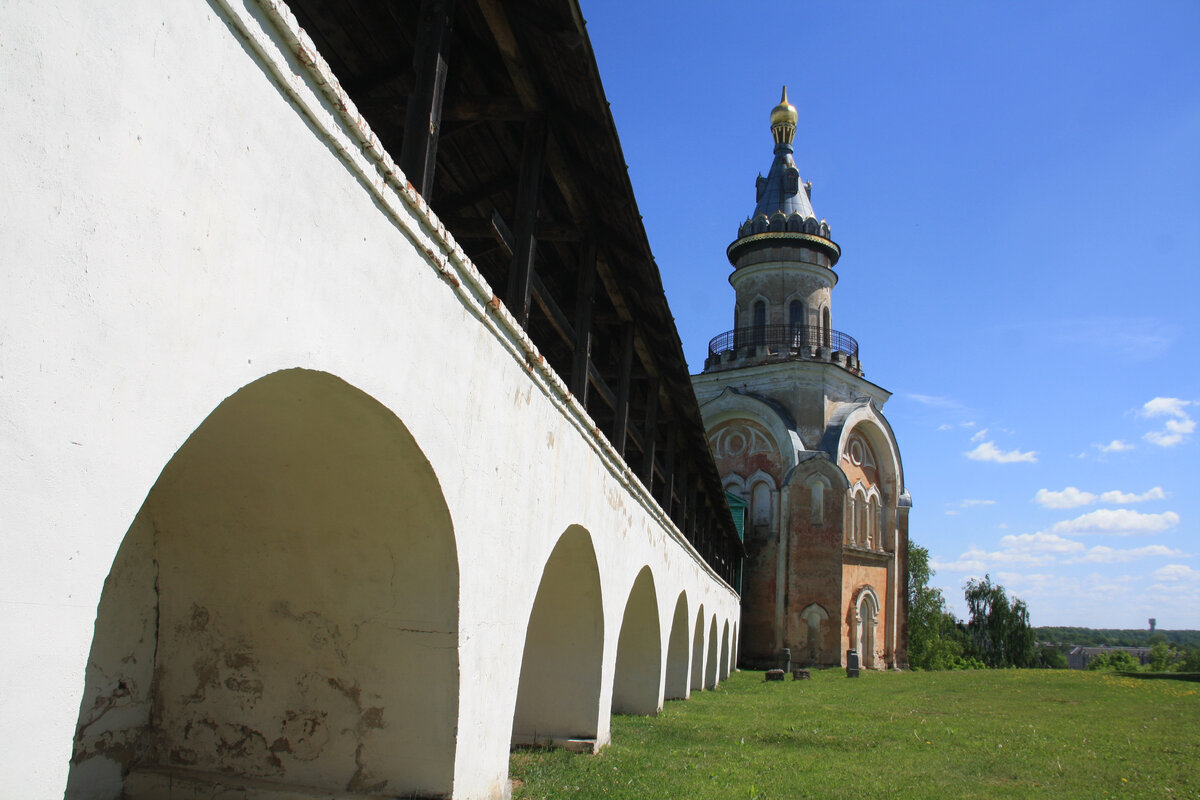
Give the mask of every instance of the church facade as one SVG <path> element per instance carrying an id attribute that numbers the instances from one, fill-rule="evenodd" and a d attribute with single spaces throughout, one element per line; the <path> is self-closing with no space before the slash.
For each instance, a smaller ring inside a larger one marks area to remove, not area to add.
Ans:
<path id="1" fill-rule="evenodd" d="M 739 663 L 749 667 L 776 667 L 788 649 L 793 665 L 842 666 L 856 656 L 863 668 L 900 668 L 907 663 L 906 608 L 908 517 L 911 506 L 897 441 L 882 410 L 891 393 L 865 379 L 856 340 L 832 328 L 832 295 L 841 248 L 832 240 L 828 224 L 813 212 L 810 183 L 802 182 L 792 154 L 798 113 L 788 101 L 785 87 L 782 100 L 770 113 L 775 156 L 767 176 L 756 179 L 756 207 L 726 252 L 734 270 L 729 279 L 736 293 L 734 329 L 712 339 L 703 372 L 692 377 L 711 449 L 726 490 L 747 502 Z"/>

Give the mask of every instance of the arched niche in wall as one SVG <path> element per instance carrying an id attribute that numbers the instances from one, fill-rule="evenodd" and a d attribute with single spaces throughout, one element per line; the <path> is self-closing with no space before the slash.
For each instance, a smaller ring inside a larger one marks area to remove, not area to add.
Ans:
<path id="1" fill-rule="evenodd" d="M 649 566 L 644 566 L 637 575 L 628 597 L 619 634 L 611 705 L 612 713 L 650 715 L 657 713 L 660 707 L 660 684 L 662 671 L 661 637 L 657 596 L 653 576 Z"/>
<path id="2" fill-rule="evenodd" d="M 124 539 L 100 599 L 66 794 L 70 798 L 157 796 L 168 790 L 209 795 L 211 775 L 253 780 L 267 793 L 368 791 L 396 795 L 448 796 L 452 790 L 458 717 L 458 564 L 453 526 L 437 477 L 403 422 L 368 395 L 327 373 L 296 369 L 271 374 L 244 387 L 217 406 L 165 465 Z"/>
<path id="3" fill-rule="evenodd" d="M 817 603 L 811 603 L 802 610 L 800 617 L 805 624 L 805 646 L 804 657 L 808 664 L 820 664 L 824 656 L 826 631 L 828 624 L 829 615 L 825 608 Z"/>
<path id="4" fill-rule="evenodd" d="M 669 637 L 664 694 L 666 700 L 687 698 L 689 694 L 688 676 L 689 668 L 688 606 L 686 592 L 681 591 L 674 610 Z"/>
<path id="5" fill-rule="evenodd" d="M 583 527 L 571 526 L 563 533 L 546 562 L 529 618 L 522 658 L 512 737 L 513 744 L 556 744 L 571 740 L 592 740 L 596 739 L 599 723 L 604 627 L 599 570 L 590 534 Z"/>

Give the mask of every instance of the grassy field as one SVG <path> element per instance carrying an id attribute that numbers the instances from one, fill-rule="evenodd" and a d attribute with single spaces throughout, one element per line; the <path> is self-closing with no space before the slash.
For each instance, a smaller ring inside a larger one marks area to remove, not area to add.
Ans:
<path id="1" fill-rule="evenodd" d="M 795 798 L 1092 798 L 1113 797 L 1200 798 L 1200 684 L 1167 680 L 1139 680 L 1110 673 L 1033 670 L 1012 670 L 922 673 L 866 673 L 856 681 L 834 670 L 815 673 L 811 681 L 764 683 L 762 672 L 738 672 L 716 690 L 669 703 L 658 717 L 613 717 L 612 744 L 596 757 L 551 750 L 517 750 L 511 758 L 514 798 L 586 798 L 791 800 Z"/>

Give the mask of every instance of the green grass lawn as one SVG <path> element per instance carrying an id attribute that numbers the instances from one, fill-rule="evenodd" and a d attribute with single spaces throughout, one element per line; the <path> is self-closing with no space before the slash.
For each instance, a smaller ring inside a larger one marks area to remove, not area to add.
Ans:
<path id="1" fill-rule="evenodd" d="M 552 750 L 517 750 L 510 759 L 515 798 L 602 798 L 790 800 L 794 798 L 1089 798 L 1112 797 L 1200 798 L 1200 684 L 1167 680 L 1142 680 L 1098 672 L 1023 670 L 865 674 L 855 681 L 834 670 L 813 673 L 813 680 L 765 683 L 761 672 L 738 672 L 715 691 L 698 693 L 690 701 L 671 701 L 656 718 L 614 716 L 611 744 L 597 757 Z"/>

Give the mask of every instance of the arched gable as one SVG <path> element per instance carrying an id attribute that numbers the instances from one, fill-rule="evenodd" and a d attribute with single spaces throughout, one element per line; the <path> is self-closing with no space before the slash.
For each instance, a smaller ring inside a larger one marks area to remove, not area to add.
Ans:
<path id="1" fill-rule="evenodd" d="M 728 387 L 722 393 L 701 406 L 701 413 L 714 455 L 718 455 L 721 442 L 712 440 L 712 434 L 721 424 L 734 420 L 747 420 L 756 423 L 769 433 L 770 440 L 779 456 L 783 475 L 798 463 L 798 453 L 806 449 L 793 421 L 785 410 L 762 398 Z"/>
<path id="2" fill-rule="evenodd" d="M 893 432 L 887 420 L 875 406 L 872 399 L 859 403 L 847 404 L 837 410 L 830 421 L 820 446 L 837 464 L 841 464 L 851 440 L 853 434 L 858 434 L 870 445 L 883 493 L 890 498 L 896 498 L 905 491 L 902 464 L 898 446 Z"/>

